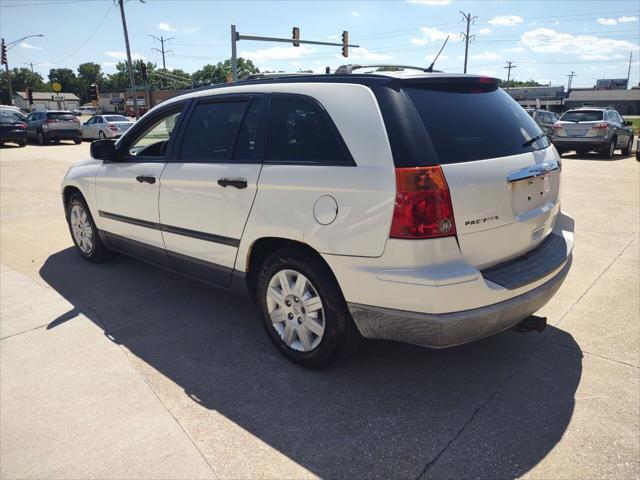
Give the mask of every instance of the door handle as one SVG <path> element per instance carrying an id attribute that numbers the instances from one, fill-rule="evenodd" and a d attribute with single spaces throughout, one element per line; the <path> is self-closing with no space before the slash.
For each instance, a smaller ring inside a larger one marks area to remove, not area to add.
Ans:
<path id="1" fill-rule="evenodd" d="M 243 189 L 247 188 L 248 184 L 246 179 L 239 178 L 235 179 L 234 179 L 220 178 L 217 183 L 221 186 L 226 188 L 228 186 L 232 186 L 239 189 Z"/>
<path id="2" fill-rule="evenodd" d="M 156 178 L 153 176 L 142 176 L 142 175 L 136 177 L 136 180 L 141 183 L 146 183 L 153 184 L 156 182 Z"/>

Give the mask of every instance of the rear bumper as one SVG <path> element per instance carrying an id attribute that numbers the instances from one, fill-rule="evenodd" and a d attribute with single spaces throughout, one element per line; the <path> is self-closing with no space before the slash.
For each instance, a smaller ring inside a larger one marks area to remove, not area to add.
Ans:
<path id="1" fill-rule="evenodd" d="M 440 314 L 430 314 L 413 312 L 349 303 L 348 306 L 351 314 L 362 335 L 367 338 L 392 340 L 434 348 L 446 348 L 474 341 L 510 328 L 540 309 L 553 297 L 566 277 L 573 258 L 570 254 L 564 264 L 550 280 L 528 292 L 499 303 L 465 311 Z"/>
<path id="2" fill-rule="evenodd" d="M 14 131 L 4 132 L 0 135 L 0 141 L 26 141 L 27 137 L 27 133 L 26 130 L 18 130 Z"/>
<path id="3" fill-rule="evenodd" d="M 551 140 L 554 146 L 566 149 L 582 149 L 591 147 L 592 148 L 600 148 L 608 144 L 611 138 L 607 137 L 561 137 L 553 136 Z"/>
<path id="4" fill-rule="evenodd" d="M 49 130 L 43 133 L 47 139 L 75 139 L 82 138 L 82 130 Z"/>

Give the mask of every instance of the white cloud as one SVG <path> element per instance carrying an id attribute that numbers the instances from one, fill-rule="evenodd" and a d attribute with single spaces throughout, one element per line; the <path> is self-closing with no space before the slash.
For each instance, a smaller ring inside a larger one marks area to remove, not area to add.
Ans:
<path id="1" fill-rule="evenodd" d="M 425 56 L 425 58 L 429 63 L 433 61 L 438 53 L 439 52 L 435 51 L 431 53 L 430 53 Z M 437 62 L 440 62 L 449 59 L 449 57 L 443 53 L 438 57 Z"/>
<path id="2" fill-rule="evenodd" d="M 126 57 L 126 52 L 122 51 L 106 51 L 105 54 L 110 57 L 113 58 L 120 60 L 126 60 L 127 56 Z M 138 53 L 134 51 L 131 55 L 132 60 L 144 59 L 144 57 Z"/>
<path id="3" fill-rule="evenodd" d="M 101 65 L 107 67 L 111 68 L 116 66 L 117 64 L 117 62 L 101 62 Z"/>
<path id="4" fill-rule="evenodd" d="M 326 38 L 331 41 L 336 41 L 340 39 L 340 36 L 338 35 L 330 35 Z"/>
<path id="5" fill-rule="evenodd" d="M 452 42 L 460 41 L 460 36 L 456 33 L 450 32 L 446 32 L 442 31 L 437 28 L 433 27 L 421 27 L 421 31 L 424 37 L 419 38 L 415 37 L 411 39 L 411 43 L 415 45 L 422 46 L 426 45 L 431 42 L 440 42 L 444 41 L 449 36 L 449 41 L 454 41 Z"/>
<path id="6" fill-rule="evenodd" d="M 408 3 L 425 5 L 432 6 L 444 6 L 448 5 L 452 3 L 452 0 L 407 0 Z"/>
<path id="7" fill-rule="evenodd" d="M 482 70 L 477 73 L 484 76 L 494 77 L 497 77 L 497 72 L 493 70 Z"/>
<path id="8" fill-rule="evenodd" d="M 478 60 L 496 60 L 502 58 L 497 54 L 493 52 L 488 52 L 484 52 L 470 55 L 471 59 Z"/>
<path id="9" fill-rule="evenodd" d="M 519 53 L 524 51 L 524 48 L 522 47 L 513 47 L 515 48 L 504 49 L 504 52 L 515 53 Z"/>
<path id="10" fill-rule="evenodd" d="M 193 26 L 195 27 L 190 27 L 185 29 L 186 32 L 189 33 L 193 33 L 197 32 L 201 30 L 201 27 L 199 26 Z"/>
<path id="11" fill-rule="evenodd" d="M 623 16 L 618 18 L 618 22 L 621 23 L 627 23 L 636 22 L 638 21 L 638 17 L 634 16 Z"/>
<path id="12" fill-rule="evenodd" d="M 357 48 L 351 48 L 349 51 L 349 58 L 355 60 L 378 61 L 387 60 L 392 58 L 396 55 L 393 53 L 380 53 L 372 52 L 367 49 L 363 47 Z M 343 57 L 339 53 L 336 57 L 342 59 Z"/>
<path id="13" fill-rule="evenodd" d="M 544 28 L 540 28 L 524 33 L 521 37 L 521 43 L 534 52 L 545 53 L 553 53 L 583 55 L 604 55 L 619 51 L 639 50 L 638 45 L 628 41 L 585 35 L 575 35 L 558 32 L 552 29 Z"/>
<path id="14" fill-rule="evenodd" d="M 300 58 L 313 53 L 317 50 L 312 47 L 302 45 L 299 47 L 274 47 L 252 51 L 244 51 L 240 52 L 239 56 L 251 59 L 252 61 L 260 63 L 271 60 L 290 60 Z"/>
<path id="15" fill-rule="evenodd" d="M 164 31 L 171 32 L 175 32 L 176 30 L 176 28 L 165 22 L 162 22 L 158 24 L 158 29 Z"/>
<path id="16" fill-rule="evenodd" d="M 352 15 L 358 17 L 359 15 L 360 14 L 356 11 L 352 11 L 352 13 L 351 11 Z"/>
<path id="17" fill-rule="evenodd" d="M 584 54 L 580 56 L 581 59 L 586 60 L 609 60 L 609 58 L 607 55 L 597 54 Z"/>
<path id="18" fill-rule="evenodd" d="M 598 18 L 597 21 L 600 25 L 612 26 L 617 24 L 617 21 L 613 18 Z"/>
<path id="19" fill-rule="evenodd" d="M 21 48 L 36 50 L 42 50 L 42 48 L 40 47 L 35 46 L 25 42 L 20 43 L 20 45 Z"/>
<path id="20" fill-rule="evenodd" d="M 480 29 L 477 33 L 480 35 L 487 35 L 491 33 L 491 29 L 487 27 Z"/>
<path id="21" fill-rule="evenodd" d="M 519 16 L 515 15 L 504 15 L 500 16 L 496 16 L 487 22 L 492 25 L 509 26 L 513 26 L 518 24 L 523 23 L 523 19 Z"/>

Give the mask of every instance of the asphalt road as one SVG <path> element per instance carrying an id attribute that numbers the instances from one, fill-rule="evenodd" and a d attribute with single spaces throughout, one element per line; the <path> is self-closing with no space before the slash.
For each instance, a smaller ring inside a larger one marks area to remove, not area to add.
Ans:
<path id="1" fill-rule="evenodd" d="M 631 157 L 612 160 L 566 155 L 563 162 L 563 207 L 577 220 L 573 269 L 556 297 L 541 312 L 551 324 L 543 334 L 506 332 L 466 346 L 437 351 L 388 342 L 366 342 L 353 360 L 322 372 L 306 371 L 287 362 L 269 343 L 252 305 L 241 299 L 125 257 L 103 265 L 88 264 L 74 252 L 60 204 L 59 183 L 70 164 L 88 155 L 88 144 L 0 149 L 1 206 L 0 427 L 0 474 L 1 478 L 432 478 L 636 478 L 640 477 L 639 164 Z"/>

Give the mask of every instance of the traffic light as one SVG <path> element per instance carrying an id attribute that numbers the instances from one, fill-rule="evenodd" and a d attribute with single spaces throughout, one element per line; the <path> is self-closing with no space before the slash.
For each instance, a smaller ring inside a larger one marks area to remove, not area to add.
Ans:
<path id="1" fill-rule="evenodd" d="M 30 107 L 33 103 L 33 91 L 30 89 L 32 88 L 26 88 L 27 101 Z"/>
<path id="2" fill-rule="evenodd" d="M 144 63 L 142 63 L 141 66 L 141 74 L 143 82 L 146 83 L 148 82 L 148 78 L 147 65 Z"/>
<path id="3" fill-rule="evenodd" d="M 98 85 L 95 83 L 91 83 L 89 89 L 89 98 L 91 101 L 98 100 L 99 98 L 99 94 Z"/>
<path id="4" fill-rule="evenodd" d="M 5 65 L 8 63 L 7 54 L 7 47 L 3 38 L 1 41 L 1 47 L 0 64 Z"/>
<path id="5" fill-rule="evenodd" d="M 348 50 L 349 38 L 348 31 L 343 31 L 342 36 L 342 56 L 344 57 L 348 57 Z"/>
<path id="6" fill-rule="evenodd" d="M 292 33 L 293 45 L 295 47 L 299 47 L 300 45 L 299 41 L 300 39 L 300 31 L 299 27 L 293 27 Z"/>

